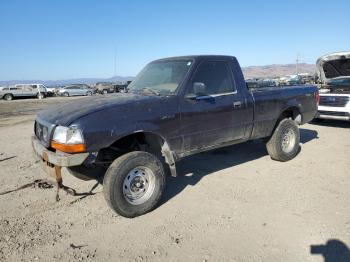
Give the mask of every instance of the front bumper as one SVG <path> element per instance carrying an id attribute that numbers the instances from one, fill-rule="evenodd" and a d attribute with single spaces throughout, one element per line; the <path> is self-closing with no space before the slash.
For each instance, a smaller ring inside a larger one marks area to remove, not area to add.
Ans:
<path id="1" fill-rule="evenodd" d="M 48 175 L 54 177 L 57 183 L 56 201 L 60 201 L 59 193 L 59 189 L 63 190 L 69 194 L 76 195 L 76 191 L 73 189 L 64 185 L 62 180 L 61 169 L 63 167 L 76 166 L 82 164 L 85 160 L 88 157 L 89 153 L 74 154 L 69 154 L 61 152 L 53 152 L 44 147 L 40 142 L 36 136 L 32 136 L 32 146 L 36 157 L 40 162 L 43 169 Z"/>
<path id="2" fill-rule="evenodd" d="M 53 152 L 44 147 L 37 138 L 36 136 L 32 136 L 32 144 L 33 150 L 37 158 L 46 165 L 52 167 L 52 166 L 61 167 L 79 166 L 80 165 L 84 162 L 89 155 L 89 153 L 69 154 L 61 152 Z"/>

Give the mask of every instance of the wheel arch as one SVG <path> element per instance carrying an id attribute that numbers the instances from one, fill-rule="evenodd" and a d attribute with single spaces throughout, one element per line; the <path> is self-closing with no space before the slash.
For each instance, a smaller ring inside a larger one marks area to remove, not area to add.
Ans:
<path id="1" fill-rule="evenodd" d="M 273 129 L 272 130 L 271 135 L 272 135 L 279 124 L 283 119 L 289 118 L 295 121 L 298 125 L 302 124 L 303 119 L 301 111 L 299 107 L 295 105 L 287 107 L 280 113 L 280 114 L 276 121 L 276 122 Z"/>
<path id="2" fill-rule="evenodd" d="M 168 164 L 171 172 L 172 176 L 176 176 L 175 159 L 175 155 L 173 151 L 171 151 L 169 144 L 163 136 L 155 132 L 142 130 L 135 132 L 122 136 L 112 143 L 111 143 L 107 149 L 118 150 L 120 153 L 117 157 L 129 152 L 136 151 L 143 151 L 151 153 L 155 155 L 160 158 L 164 158 L 166 164 Z"/>
<path id="3" fill-rule="evenodd" d="M 16 97 L 11 93 L 6 93 L 0 97 L 2 98 L 0 99 L 5 99 L 6 96 L 9 95 L 13 98 Z"/>

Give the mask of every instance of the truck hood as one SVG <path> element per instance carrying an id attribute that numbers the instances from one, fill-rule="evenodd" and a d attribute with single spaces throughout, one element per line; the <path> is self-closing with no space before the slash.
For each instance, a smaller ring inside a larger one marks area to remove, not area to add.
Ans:
<path id="1" fill-rule="evenodd" d="M 74 121 L 84 116 L 103 110 L 118 106 L 123 107 L 124 111 L 128 108 L 123 106 L 132 103 L 137 103 L 137 104 L 150 102 L 156 99 L 162 99 L 162 96 L 149 95 L 130 93 L 117 93 L 115 94 L 111 94 L 107 96 L 98 96 L 86 97 L 76 100 L 48 108 L 39 112 L 37 117 L 40 119 L 52 124 L 59 125 L 68 126 Z"/>
<path id="2" fill-rule="evenodd" d="M 325 55 L 319 58 L 316 63 L 317 70 L 320 77 L 320 80 L 324 83 L 326 83 L 331 79 L 338 77 L 350 76 L 350 52 L 336 52 L 338 53 L 334 53 L 326 55 Z"/>

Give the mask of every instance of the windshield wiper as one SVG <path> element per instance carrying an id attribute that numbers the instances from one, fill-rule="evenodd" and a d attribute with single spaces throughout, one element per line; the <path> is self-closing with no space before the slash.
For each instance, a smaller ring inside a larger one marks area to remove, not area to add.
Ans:
<path id="1" fill-rule="evenodd" d="M 147 87 L 142 88 L 143 91 L 148 91 L 158 96 L 160 95 L 160 93 L 154 89 Z"/>

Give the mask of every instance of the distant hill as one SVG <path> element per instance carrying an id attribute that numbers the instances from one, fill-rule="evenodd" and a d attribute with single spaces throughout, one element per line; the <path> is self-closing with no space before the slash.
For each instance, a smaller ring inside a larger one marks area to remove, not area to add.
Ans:
<path id="1" fill-rule="evenodd" d="M 259 66 L 254 66 L 242 67 L 245 78 L 271 78 L 279 76 L 291 75 L 296 73 L 296 69 L 295 64 L 275 64 L 271 65 Z M 120 76 L 115 76 L 110 78 L 79 78 L 75 79 L 55 80 L 41 81 L 43 80 L 18 80 L 0 81 L 0 86 L 8 85 L 12 85 L 20 83 L 42 83 L 48 86 L 53 86 L 73 84 L 75 83 L 94 84 L 97 82 L 124 82 L 135 78 L 130 76 L 126 77 Z M 298 73 L 315 73 L 315 65 L 311 64 L 302 63 L 298 65 Z"/>
<path id="2" fill-rule="evenodd" d="M 296 74 L 296 65 L 294 64 L 271 64 L 273 65 L 257 66 L 242 67 L 243 73 L 246 79 L 251 78 L 271 78 L 281 76 L 291 75 Z M 309 73 L 314 74 L 316 69 L 315 65 L 313 64 L 300 63 L 298 66 L 298 72 L 301 73 Z"/>
<path id="3" fill-rule="evenodd" d="M 74 79 L 54 80 L 49 80 L 45 81 L 41 80 L 18 80 L 0 81 L 0 86 L 7 85 L 12 85 L 21 83 L 22 84 L 31 83 L 44 84 L 48 86 L 59 86 L 64 85 L 81 83 L 84 84 L 89 84 L 91 85 L 96 83 L 97 82 L 125 82 L 133 79 L 135 77 L 128 77 L 130 76 L 125 77 L 121 76 L 113 76 L 115 77 L 107 78 L 80 78 Z"/>

